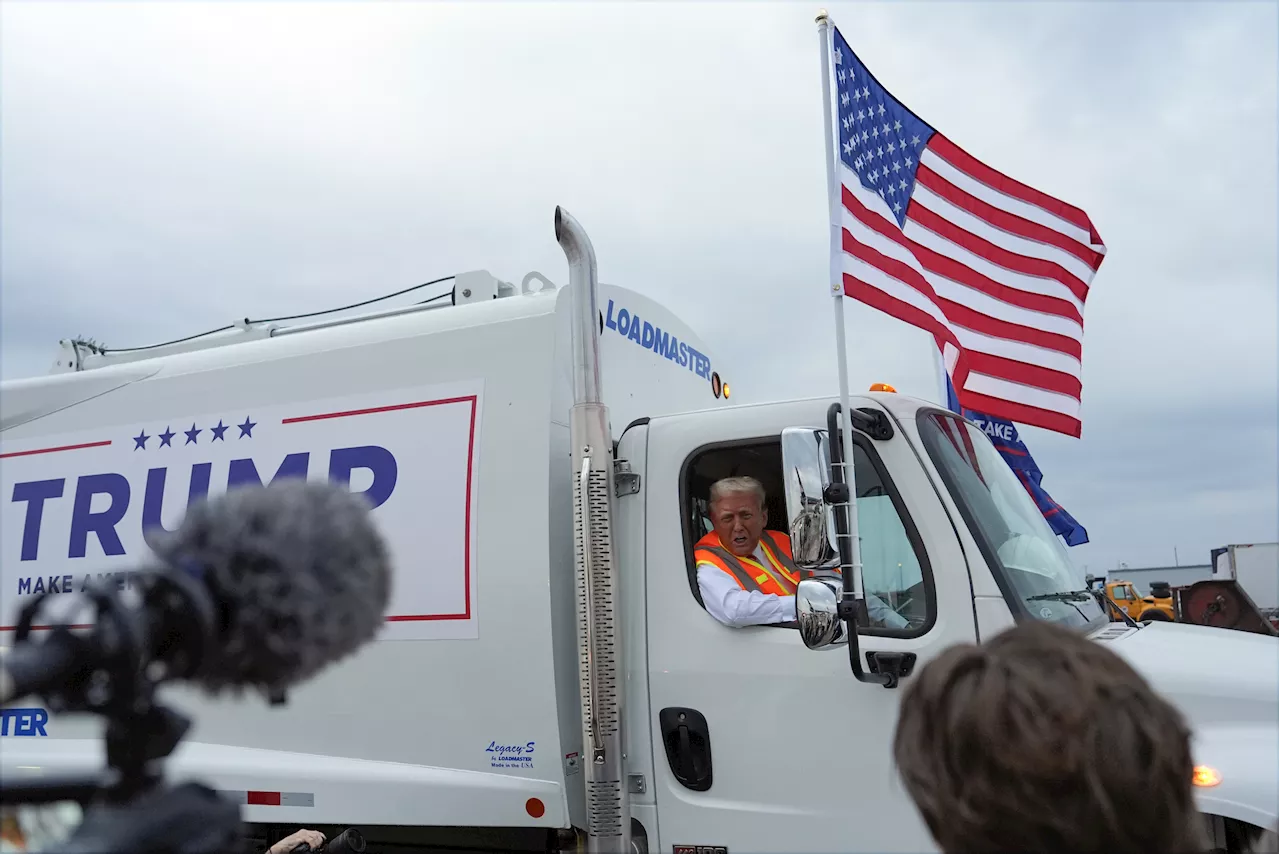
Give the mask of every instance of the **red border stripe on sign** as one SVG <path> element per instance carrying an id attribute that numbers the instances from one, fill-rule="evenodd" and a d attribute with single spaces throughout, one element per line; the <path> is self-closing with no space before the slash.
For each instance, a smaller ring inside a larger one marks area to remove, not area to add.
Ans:
<path id="1" fill-rule="evenodd" d="M 465 496 L 464 575 L 464 609 L 461 613 L 439 614 L 390 615 L 385 618 L 387 622 L 466 621 L 472 617 L 471 584 L 471 538 L 472 504 L 476 418 L 478 399 L 476 395 L 419 401 L 407 403 L 286 418 L 281 420 L 282 425 L 304 423 L 373 414 L 378 414 L 450 404 L 467 404 L 470 408 L 470 415 Z"/>
<path id="2" fill-rule="evenodd" d="M 93 442 L 62 446 L 4 453 L 0 453 L 0 458 L 10 458 L 53 453 L 66 451 L 108 446 L 112 444 L 111 440 Z"/>

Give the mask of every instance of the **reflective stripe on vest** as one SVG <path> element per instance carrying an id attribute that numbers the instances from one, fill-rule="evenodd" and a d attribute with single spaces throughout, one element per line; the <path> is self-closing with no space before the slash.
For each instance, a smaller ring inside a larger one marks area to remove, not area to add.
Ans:
<path id="1" fill-rule="evenodd" d="M 712 546 L 704 545 L 697 548 L 695 556 L 698 563 L 708 563 L 730 574 L 743 589 L 775 595 L 794 595 L 799 577 L 799 570 L 773 538 L 773 532 L 766 531 L 762 537 L 759 544 L 767 560 L 767 564 L 763 565 L 750 558 L 740 558 L 719 545 Z"/>

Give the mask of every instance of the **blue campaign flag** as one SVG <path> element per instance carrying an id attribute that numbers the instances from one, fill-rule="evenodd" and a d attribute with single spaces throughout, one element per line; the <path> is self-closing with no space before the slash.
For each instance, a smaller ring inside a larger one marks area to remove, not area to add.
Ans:
<path id="1" fill-rule="evenodd" d="M 1012 422 L 960 407 L 950 376 L 947 376 L 947 407 L 970 421 L 985 432 L 1027 490 L 1055 533 L 1063 537 L 1069 547 L 1088 543 L 1087 531 L 1041 487 L 1042 474 Z"/>

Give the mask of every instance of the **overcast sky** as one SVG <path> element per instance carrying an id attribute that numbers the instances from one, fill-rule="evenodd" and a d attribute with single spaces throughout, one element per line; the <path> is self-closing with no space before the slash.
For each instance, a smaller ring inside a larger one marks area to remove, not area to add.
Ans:
<path id="1" fill-rule="evenodd" d="M 154 343 L 241 319 L 328 308 L 477 267 L 516 282 L 530 269 L 566 282 L 565 261 L 552 236 L 553 207 L 564 204 L 592 235 L 602 278 L 663 301 L 702 335 L 743 401 L 836 393 L 828 263 L 816 4 L 254 3 L 10 3 L 0 6 L 0 365 L 4 379 L 46 372 L 61 337 L 84 334 L 118 347 Z M 927 121 L 991 166 L 1087 210 L 1109 249 L 1085 310 L 1083 439 L 1023 430 L 1052 494 L 1087 527 L 1093 542 L 1071 550 L 1080 568 L 1113 568 L 1207 561 L 1211 546 L 1278 539 L 1277 14 L 1276 3 L 946 3 L 827 3 L 832 18 L 878 79 Z M 854 390 L 880 380 L 922 397 L 937 395 L 928 337 L 852 302 L 847 308 Z"/>

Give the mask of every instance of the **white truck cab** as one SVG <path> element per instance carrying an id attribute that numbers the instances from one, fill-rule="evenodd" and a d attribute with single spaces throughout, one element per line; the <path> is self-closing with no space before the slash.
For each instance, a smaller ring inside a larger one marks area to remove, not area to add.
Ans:
<path id="1" fill-rule="evenodd" d="M 180 685 L 163 694 L 197 723 L 169 764 L 171 778 L 203 778 L 240 801 L 251 829 L 358 826 L 372 850 L 520 850 L 818 852 L 934 850 L 934 843 L 897 780 L 890 749 L 902 691 L 914 671 L 951 644 L 984 640 L 1024 619 L 1058 621 L 1113 647 L 1189 717 L 1197 762 L 1211 768 L 1197 803 L 1225 848 L 1241 828 L 1270 828 L 1277 820 L 1278 639 L 1174 624 L 1114 625 L 1076 578 L 1063 547 L 982 431 L 936 405 L 885 392 L 852 400 L 861 594 L 874 594 L 903 618 L 895 629 L 864 619 L 850 644 L 847 620 L 859 600 L 828 572 L 842 556 L 841 466 L 832 467 L 833 398 L 734 405 L 727 373 L 684 322 L 636 292 L 596 284 L 594 251 L 581 226 L 557 209 L 556 235 L 571 265 L 567 288 L 532 273 L 518 289 L 479 272 L 458 277 L 450 308 L 426 305 L 289 327 L 245 326 L 225 336 L 136 353 L 95 352 L 68 342 L 52 375 L 0 386 L 0 613 L 5 630 L 25 598 L 55 587 L 69 621 L 81 580 L 111 572 L 123 588 L 147 552 L 148 531 L 176 525 L 191 500 L 278 477 L 337 478 L 369 496 L 396 563 L 392 607 L 381 638 L 290 694 L 287 705 L 211 699 Z M 718 477 L 752 474 L 766 486 L 770 528 L 791 534 L 797 562 L 813 573 L 799 586 L 796 624 L 731 629 L 705 613 L 694 576 L 693 545 L 708 529 L 707 490 Z M 101 725 L 27 703 L 7 711 L 0 770 L 7 781 L 101 765 Z"/>

